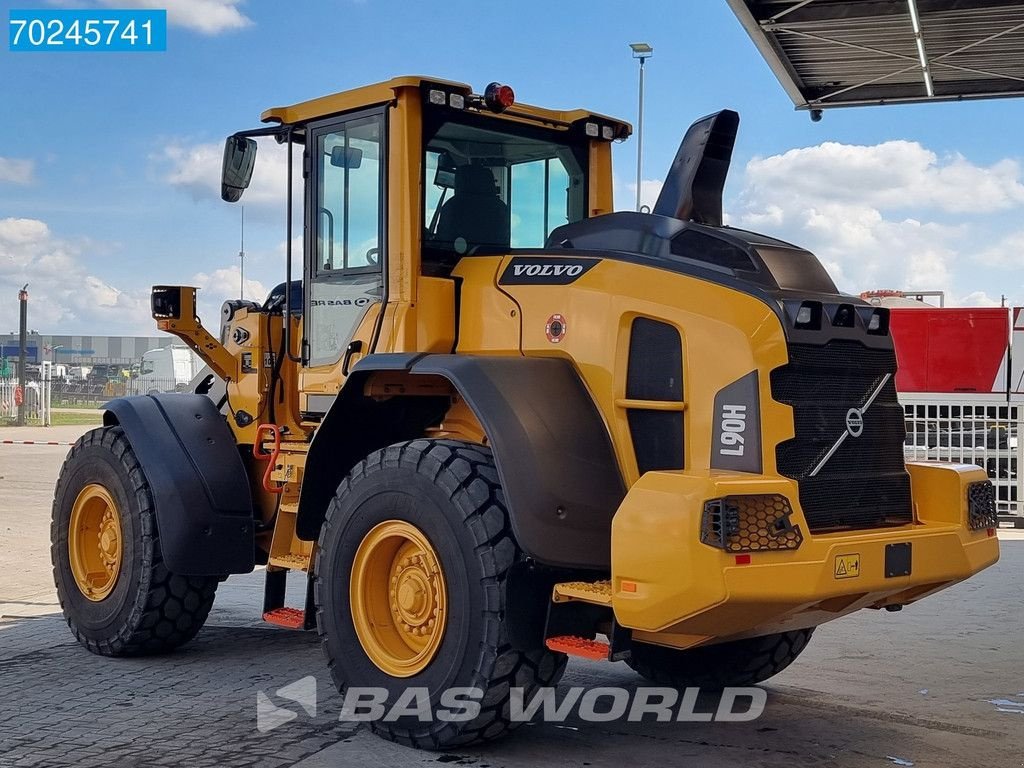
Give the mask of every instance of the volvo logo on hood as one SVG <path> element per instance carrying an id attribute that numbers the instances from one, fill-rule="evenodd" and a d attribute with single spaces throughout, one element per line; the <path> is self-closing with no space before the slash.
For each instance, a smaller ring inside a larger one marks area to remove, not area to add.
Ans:
<path id="1" fill-rule="evenodd" d="M 572 283 L 588 271 L 600 261 L 599 259 L 573 258 L 514 257 L 503 272 L 499 280 L 500 285 L 564 285 Z"/>
<path id="2" fill-rule="evenodd" d="M 885 374 L 879 383 L 869 396 L 862 407 L 849 409 L 845 418 L 845 430 L 810 472 L 807 477 L 815 477 L 849 437 L 858 438 L 864 431 L 864 415 L 893 375 Z"/>

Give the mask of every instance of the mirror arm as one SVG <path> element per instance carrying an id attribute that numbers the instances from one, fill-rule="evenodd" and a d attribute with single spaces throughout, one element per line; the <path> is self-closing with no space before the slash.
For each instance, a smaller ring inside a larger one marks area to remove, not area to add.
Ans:
<path id="1" fill-rule="evenodd" d="M 289 141 L 294 127 L 293 125 L 283 125 L 281 126 L 266 127 L 239 131 L 233 134 L 233 136 L 244 138 L 273 137 Z"/>

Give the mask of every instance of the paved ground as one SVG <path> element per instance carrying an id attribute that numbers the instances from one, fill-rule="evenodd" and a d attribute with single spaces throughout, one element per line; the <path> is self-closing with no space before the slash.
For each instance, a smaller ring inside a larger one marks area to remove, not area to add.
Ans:
<path id="1" fill-rule="evenodd" d="M 118 661 L 92 656 L 74 642 L 57 611 L 49 572 L 48 523 L 52 486 L 66 447 L 0 446 L 0 766 L 296 766 L 300 768 L 373 765 L 377 768 L 445 763 L 488 768 L 552 765 L 585 766 L 838 766 L 847 767 L 899 765 L 1002 768 L 1024 767 L 1024 534 L 1005 530 L 1002 562 L 975 579 L 897 614 L 866 612 L 822 627 L 799 662 L 767 684 L 770 699 L 764 717 L 747 724 L 657 723 L 591 724 L 571 719 L 563 725 L 531 725 L 499 745 L 447 754 L 420 753 L 393 746 L 338 720 L 340 701 L 329 682 L 314 635 L 267 628 L 259 622 L 260 574 L 232 578 L 222 586 L 208 625 L 194 642 L 171 657 Z M 267 734 L 257 731 L 257 693 L 262 690 L 274 703 L 289 706 L 275 691 L 309 674 L 317 677 L 318 709 L 314 718 L 293 705 L 299 716 Z M 625 666 L 573 661 L 562 686 L 636 685 L 636 678 Z M 0 438 L 71 440 L 83 427 L 0 430 Z"/>

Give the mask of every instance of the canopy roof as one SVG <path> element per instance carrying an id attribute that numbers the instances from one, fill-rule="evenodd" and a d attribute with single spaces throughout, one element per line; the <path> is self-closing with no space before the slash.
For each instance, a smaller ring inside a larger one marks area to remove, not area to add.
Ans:
<path id="1" fill-rule="evenodd" d="M 1012 0 L 726 0 L 798 108 L 814 110 L 847 106 L 1019 96 L 1024 95 L 1024 2 Z"/>

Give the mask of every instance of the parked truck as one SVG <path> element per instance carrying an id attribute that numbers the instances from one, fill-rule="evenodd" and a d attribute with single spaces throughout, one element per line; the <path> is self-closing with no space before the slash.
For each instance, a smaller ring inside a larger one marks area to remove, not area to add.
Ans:
<path id="1" fill-rule="evenodd" d="M 149 350 L 143 353 L 135 388 L 139 393 L 152 394 L 163 392 L 177 392 L 187 387 L 202 367 L 201 359 L 187 346 L 175 345 Z"/>

